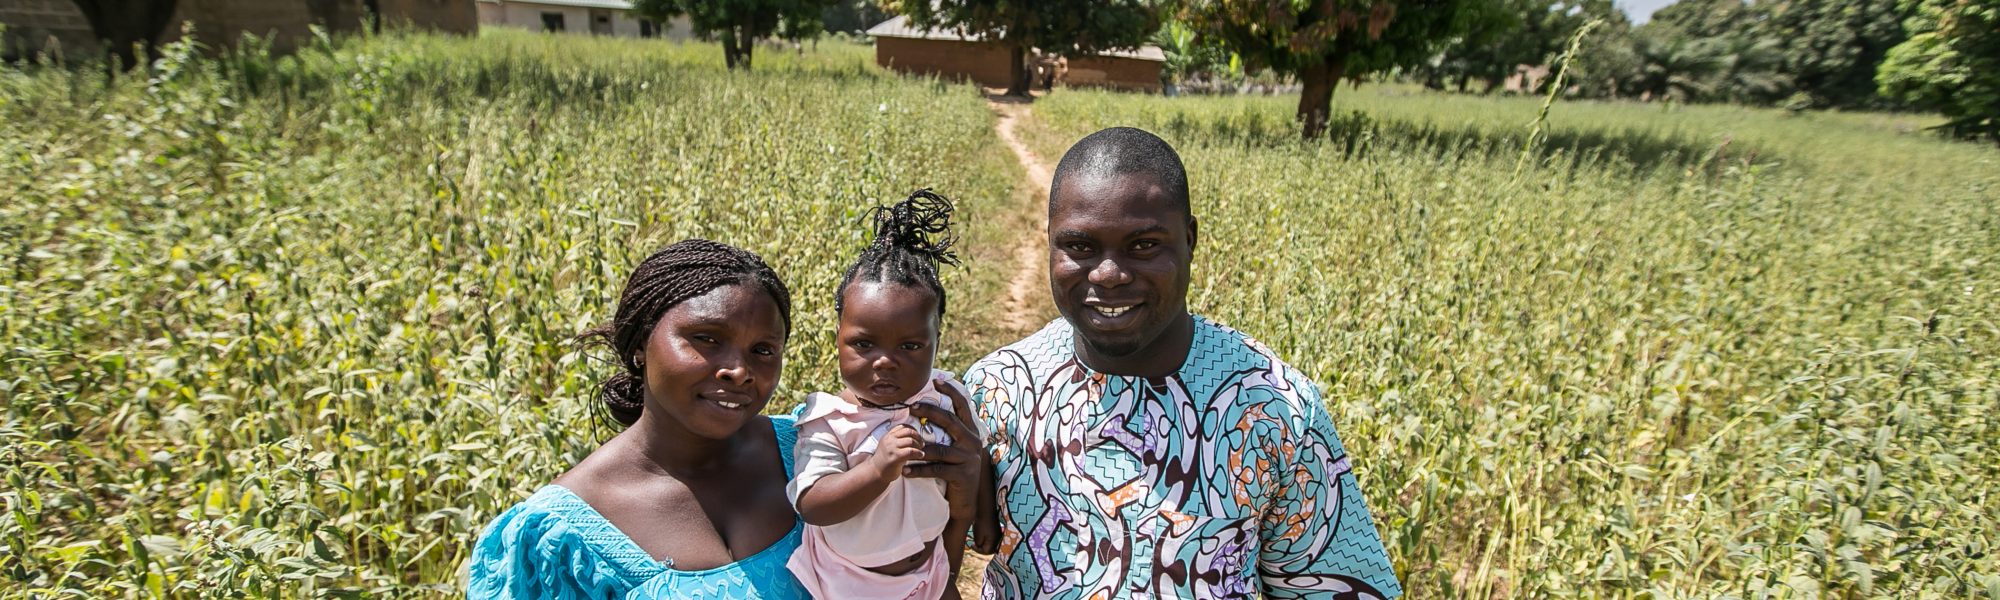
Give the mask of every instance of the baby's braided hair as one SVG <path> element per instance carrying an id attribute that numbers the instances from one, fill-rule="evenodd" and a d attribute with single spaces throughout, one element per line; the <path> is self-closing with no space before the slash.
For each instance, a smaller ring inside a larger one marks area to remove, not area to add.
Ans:
<path id="1" fill-rule="evenodd" d="M 949 200 L 926 188 L 914 192 L 905 199 L 892 205 L 874 207 L 869 214 L 875 229 L 874 240 L 848 269 L 836 291 L 835 306 L 837 313 L 844 309 L 844 293 L 849 284 L 857 280 L 890 283 L 927 289 L 936 295 L 939 315 L 944 315 L 946 295 L 938 276 L 938 264 L 956 265 L 958 261 L 950 249 L 957 239 L 949 226 L 954 207 Z"/>
<path id="2" fill-rule="evenodd" d="M 774 271 L 754 253 L 721 243 L 699 239 L 687 239 L 671 245 L 649 256 L 634 269 L 621 294 L 613 321 L 581 333 L 579 339 L 613 349 L 620 371 L 600 384 L 598 395 L 618 423 L 628 426 L 637 421 L 643 409 L 644 371 L 638 359 L 658 322 L 667 311 L 681 303 L 727 285 L 756 285 L 769 294 L 778 308 L 788 336 L 792 327 L 790 293 Z"/>

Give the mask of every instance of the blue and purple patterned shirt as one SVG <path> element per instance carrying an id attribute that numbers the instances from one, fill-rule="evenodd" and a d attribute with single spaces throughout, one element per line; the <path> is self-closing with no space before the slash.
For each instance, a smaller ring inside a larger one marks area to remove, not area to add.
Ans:
<path id="1" fill-rule="evenodd" d="M 997 466 L 1001 548 L 988 569 L 983 597 L 1005 599 L 1194 598 L 1394 598 L 1402 592 L 1317 387 L 1259 343 L 1230 328 L 1196 316 L 1193 347 L 1176 374 L 1156 379 L 1108 375 L 1090 370 L 1075 356 L 1073 327 L 1060 318 L 1028 338 L 1000 350 L 974 364 L 964 377 Z"/>

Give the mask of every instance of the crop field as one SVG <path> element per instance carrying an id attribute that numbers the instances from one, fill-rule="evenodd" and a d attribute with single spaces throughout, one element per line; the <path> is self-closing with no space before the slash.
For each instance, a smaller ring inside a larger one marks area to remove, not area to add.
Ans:
<path id="1" fill-rule="evenodd" d="M 176 47 L 158 68 L 109 83 L 95 70 L 0 66 L 0 505 L 0 597 L 458 597 L 463 558 L 484 523 L 608 438 L 592 393 L 610 369 L 570 337 L 610 315 L 628 269 L 652 250 L 690 235 L 740 244 L 765 256 L 793 288 L 798 315 L 774 412 L 833 384 L 831 288 L 866 234 L 856 221 L 866 207 L 929 185 L 960 203 L 968 265 L 948 272 L 953 295 L 941 365 L 955 370 L 1022 333 L 1000 306 L 1040 207 L 978 90 L 880 72 L 868 47 L 826 42 L 802 53 L 761 49 L 754 72 L 727 73 L 716 46 L 494 32 L 473 38 L 397 35 L 320 41 L 287 58 L 246 50 L 208 59 Z M 2000 597 L 2000 264 L 2000 151 L 1915 134 L 1928 117 L 1588 103 L 1556 104 L 1540 142 L 1527 142 L 1540 101 L 1430 95 L 1392 85 L 1340 90 L 1332 142 L 1298 143 L 1287 98 L 1166 98 L 1063 90 L 1034 103 L 1019 131 L 1046 162 L 1095 127 L 1134 124 L 1164 135 L 1187 159 L 1201 230 L 1192 307 L 1261 339 L 1321 382 L 1410 597 Z"/>
<path id="2" fill-rule="evenodd" d="M 1773 110 L 1559 103 L 1544 142 L 1520 158 L 1541 102 L 1411 94 L 1395 87 L 1364 87 L 1337 95 L 1335 141 L 1301 146 L 1288 120 L 1294 99 L 1276 98 L 1169 99 L 1059 92 L 1036 103 L 1035 150 L 1056 157 L 1072 140 L 1101 126 L 1134 125 L 1162 133 L 1186 159 L 1201 229 L 1191 306 L 1256 336 L 1321 381 L 1401 576 L 1414 597 L 2000 597 L 2000 496 L 2000 242 L 2000 151 L 1896 133 L 1925 125 L 1921 118 L 1830 114 L 1790 117 Z"/>
<path id="3" fill-rule="evenodd" d="M 715 47 L 502 34 L 476 39 L 401 37 L 328 43 L 279 61 L 253 55 L 224 60 L 169 58 L 167 68 L 105 88 L 101 73 L 0 70 L 0 221 L 6 228 L 0 280 L 0 469 L 5 475 L 0 597 L 456 595 L 462 558 L 485 521 L 565 469 L 611 434 L 598 420 L 595 385 L 612 371 L 570 343 L 570 337 L 610 315 L 629 269 L 651 251 L 689 235 L 743 244 L 771 261 L 795 292 L 798 313 L 778 407 L 833 384 L 831 294 L 840 269 L 865 240 L 857 219 L 864 208 L 930 185 L 960 202 L 967 223 L 1004 223 L 989 213 L 1012 206 L 1018 165 L 991 140 L 992 114 L 975 90 L 893 78 L 873 70 L 869 48 L 830 46 L 803 57 L 768 51 L 755 74 L 728 74 Z M 951 317 L 944 358 L 959 366 L 998 343 L 991 320 L 970 309 Z M 990 296 L 1006 275 L 975 255 L 947 281 L 966 297 Z M 973 228 L 967 244 L 985 248 L 998 227 Z"/>

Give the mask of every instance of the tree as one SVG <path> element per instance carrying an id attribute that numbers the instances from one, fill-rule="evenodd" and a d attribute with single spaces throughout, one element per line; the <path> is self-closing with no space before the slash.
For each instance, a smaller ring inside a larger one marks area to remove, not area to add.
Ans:
<path id="1" fill-rule="evenodd" d="M 1201 43 L 1192 28 L 1182 21 L 1169 21 L 1151 38 L 1151 43 L 1161 49 L 1165 59 L 1162 69 L 1163 84 L 1175 87 L 1185 80 L 1213 75 L 1219 70 L 1227 72 L 1230 68 L 1231 57 L 1228 51 L 1214 44 Z"/>
<path id="2" fill-rule="evenodd" d="M 1876 78 L 1881 94 L 1943 113 L 1948 122 L 1940 127 L 1950 135 L 1964 139 L 1982 139 L 2000 143 L 2000 0 L 1915 0 L 1910 3 L 1913 15 L 1906 23 L 1910 38 L 1889 50 Z"/>
<path id="3" fill-rule="evenodd" d="M 1372 5 L 1359 0 L 1189 0 L 1183 16 L 1204 36 L 1217 40 L 1241 57 L 1252 70 L 1263 67 L 1298 76 L 1303 85 L 1297 112 L 1304 138 L 1313 139 L 1325 133 L 1332 96 L 1339 81 L 1397 67 L 1417 65 L 1432 57 L 1438 48 L 1469 29 L 1474 19 L 1489 18 L 1493 12 L 1478 8 L 1484 0 L 1373 0 Z"/>
<path id="4" fill-rule="evenodd" d="M 142 62 L 134 46 L 142 47 L 145 53 L 145 63 L 157 58 L 157 41 L 176 11 L 177 0 L 73 0 L 92 30 L 93 35 L 105 45 L 117 69 L 131 69 Z"/>
<path id="5" fill-rule="evenodd" d="M 1767 105 L 1773 103 L 1791 93 L 1796 88 L 1793 77 L 1784 71 L 1785 59 L 1782 41 L 1765 36 L 1733 35 L 1709 41 L 1715 62 L 1710 86 L 1712 94 L 1708 99 L 1734 103 Z"/>
<path id="6" fill-rule="evenodd" d="M 1525 60 L 1539 62 L 1543 53 L 1537 52 L 1534 59 L 1524 59 L 1524 55 L 1533 52 L 1527 46 L 1540 44 L 1530 40 L 1533 36 L 1525 31 L 1533 9 L 1526 7 L 1547 4 L 1538 0 L 1501 0 L 1475 7 L 1493 12 L 1485 18 L 1472 20 L 1468 29 L 1452 41 L 1427 65 L 1418 68 L 1424 74 L 1426 87 L 1443 90 L 1450 79 L 1462 93 L 1474 78 L 1486 82 L 1485 92 L 1490 92 L 1501 85 L 1506 77 Z"/>
<path id="7" fill-rule="evenodd" d="M 1766 13 L 1739 0 L 1685 0 L 1656 12 L 1653 21 L 1635 31 L 1634 46 L 1641 67 L 1636 79 L 1640 91 L 1656 97 L 1676 98 L 1687 101 L 1770 104 L 1794 92 L 1793 78 L 1785 71 L 1784 41 L 1772 38 L 1765 29 Z"/>
<path id="8" fill-rule="evenodd" d="M 1523 65 L 1532 66 L 1544 65 L 1561 50 L 1578 28 L 1593 18 L 1607 18 L 1620 12 L 1607 0 L 1499 0 L 1484 5 L 1479 9 L 1495 11 L 1492 15 L 1471 19 L 1469 29 L 1446 47 L 1431 70 L 1435 76 L 1453 78 L 1462 93 L 1470 82 L 1476 79 L 1484 83 L 1486 94 L 1498 88 Z M 1443 87 L 1440 80 L 1435 87 Z"/>
<path id="9" fill-rule="evenodd" d="M 1015 0 L 888 0 L 883 3 L 890 11 L 906 16 L 915 27 L 953 30 L 969 37 L 1002 42 L 1009 51 L 1013 73 L 1006 95 L 1027 96 L 1032 76 L 1027 63 L 1027 53 L 1030 48 L 1063 55 L 1084 55 L 1112 49 L 1127 49 L 1139 47 L 1160 27 L 1161 16 L 1148 0 L 1046 0 L 1027 2 Z"/>
<path id="10" fill-rule="evenodd" d="M 1782 65 L 1778 68 L 1792 79 L 1797 92 L 1805 95 L 1810 106 L 1861 108 L 1883 107 L 1885 100 L 1876 93 L 1874 75 L 1890 49 L 1908 39 L 1902 23 L 1911 15 L 1908 8 L 1898 6 L 1897 0 L 1786 0 L 1754 4 L 1764 15 L 1757 37 L 1776 44 Z"/>
<path id="11" fill-rule="evenodd" d="M 636 0 L 632 11 L 644 17 L 662 22 L 684 15 L 688 17 L 693 31 L 719 39 L 723 45 L 726 66 L 730 69 L 747 69 L 751 67 L 754 46 L 757 40 L 775 35 L 788 40 L 798 40 L 814 37 L 822 31 L 821 13 L 833 0 Z"/>
<path id="12" fill-rule="evenodd" d="M 836 32 L 860 33 L 887 19 L 886 15 L 874 0 L 833 0 L 822 12 L 822 21 L 826 30 Z"/>
<path id="13" fill-rule="evenodd" d="M 1697 39 L 1717 38 L 1742 31 L 1746 21 L 1754 16 L 1745 0 L 1679 0 L 1656 11 L 1644 28 L 1669 31 L 1678 37 Z"/>
<path id="14" fill-rule="evenodd" d="M 1634 78 L 1634 91 L 1654 99 L 1678 99 L 1684 101 L 1697 101 L 1706 98 L 1714 90 L 1711 83 L 1722 62 L 1718 57 L 1715 40 L 1679 35 L 1677 30 L 1641 27 L 1634 38 L 1634 50 L 1638 59 L 1639 69 Z"/>
<path id="15" fill-rule="evenodd" d="M 1635 83 L 1641 67 L 1633 28 L 1622 12 L 1614 10 L 1603 16 L 1604 24 L 1593 30 L 1585 41 L 1581 52 L 1572 59 L 1570 78 L 1578 92 L 1583 96 L 1599 98 L 1616 98 L 1637 93 Z"/>

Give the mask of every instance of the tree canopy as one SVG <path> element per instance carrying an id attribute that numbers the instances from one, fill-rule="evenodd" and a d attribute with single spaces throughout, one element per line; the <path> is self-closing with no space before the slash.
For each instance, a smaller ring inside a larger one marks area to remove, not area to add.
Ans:
<path id="1" fill-rule="evenodd" d="M 1430 88 L 1443 88 L 1449 79 L 1462 92 L 1472 80 L 1482 82 L 1487 93 L 1495 90 L 1522 67 L 1548 64 L 1582 25 L 1593 19 L 1622 19 L 1622 15 L 1609 0 L 1496 0 L 1473 9 L 1493 12 L 1467 21 L 1470 28 L 1448 44 L 1428 68 L 1421 69 Z"/>
<path id="2" fill-rule="evenodd" d="M 635 0 L 633 12 L 663 22 L 678 16 L 687 16 L 692 28 L 700 34 L 718 39 L 723 46 L 726 66 L 731 69 L 747 69 L 751 66 L 755 41 L 772 36 L 795 40 L 813 37 L 823 31 L 822 11 L 833 4 L 835 0 Z"/>
<path id="3" fill-rule="evenodd" d="M 1289 0 L 1188 0 L 1182 15 L 1202 35 L 1218 41 L 1254 68 L 1264 67 L 1300 77 L 1303 88 L 1297 112 L 1305 137 L 1314 138 L 1324 133 L 1335 87 L 1343 78 L 1356 78 L 1395 67 L 1417 65 L 1431 58 L 1445 43 L 1473 27 L 1474 22 L 1496 16 L 1482 0 L 1328 0 L 1316 2 L 1296 2 Z"/>
<path id="4" fill-rule="evenodd" d="M 2000 0 L 1917 0 L 1909 4 L 1913 15 L 1907 22 L 1910 38 L 1889 50 L 1876 78 L 1882 94 L 1943 113 L 1947 121 L 1943 128 L 1953 136 L 1966 139 L 1980 139 L 2000 143 Z"/>

